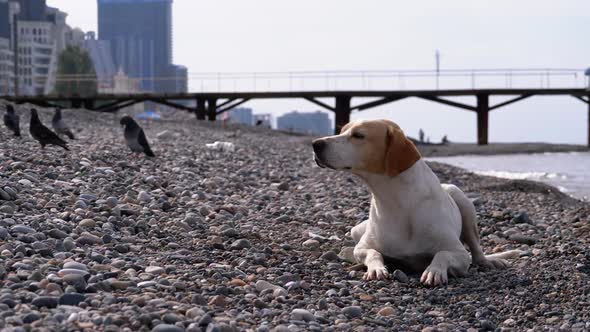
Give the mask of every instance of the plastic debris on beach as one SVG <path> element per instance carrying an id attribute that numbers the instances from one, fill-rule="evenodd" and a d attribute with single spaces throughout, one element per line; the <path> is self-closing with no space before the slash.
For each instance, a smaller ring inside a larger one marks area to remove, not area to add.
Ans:
<path id="1" fill-rule="evenodd" d="M 229 142 L 225 142 L 215 141 L 217 142 L 205 144 L 207 148 L 212 150 L 226 152 L 233 152 L 235 151 L 235 147 L 234 143 Z"/>

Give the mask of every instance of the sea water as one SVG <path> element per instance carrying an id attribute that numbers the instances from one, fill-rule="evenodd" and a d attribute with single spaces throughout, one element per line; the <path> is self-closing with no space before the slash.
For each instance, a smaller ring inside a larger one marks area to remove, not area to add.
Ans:
<path id="1" fill-rule="evenodd" d="M 486 156 L 472 155 L 427 158 L 427 160 L 435 161 L 452 165 L 463 168 L 478 174 L 510 179 L 523 179 L 543 182 L 554 186 L 563 192 L 580 199 L 590 200 L 590 152 L 572 152 L 566 153 L 519 154 Z"/>

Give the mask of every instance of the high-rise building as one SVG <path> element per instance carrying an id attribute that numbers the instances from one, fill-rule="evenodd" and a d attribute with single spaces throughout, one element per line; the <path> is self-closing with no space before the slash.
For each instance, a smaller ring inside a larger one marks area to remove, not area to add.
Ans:
<path id="1" fill-rule="evenodd" d="M 236 108 L 227 112 L 226 112 L 230 122 L 235 123 L 237 123 L 249 125 L 253 125 L 253 112 L 251 108 L 243 107 L 239 107 L 241 108 Z"/>
<path id="2" fill-rule="evenodd" d="M 329 135 L 333 133 L 332 124 L 327 113 L 318 111 L 314 112 L 301 112 L 293 111 L 277 118 L 277 129 L 282 130 L 318 135 Z"/>
<path id="3" fill-rule="evenodd" d="M 97 40 L 95 32 L 88 32 L 82 46 L 88 53 L 92 60 L 97 78 L 99 92 L 108 91 L 114 89 L 114 78 L 117 73 L 117 69 L 112 58 L 110 43 L 107 41 L 101 40 Z"/>
<path id="4" fill-rule="evenodd" d="M 109 40 L 114 63 L 118 68 L 122 68 L 126 74 L 132 77 L 141 79 L 141 87 L 142 91 L 165 92 L 185 92 L 187 76 L 185 68 L 173 64 L 172 42 L 172 0 L 98 0 L 98 28 L 99 40 Z"/>
<path id="5" fill-rule="evenodd" d="M 12 33 L 13 10 L 11 10 L 11 3 L 0 1 L 0 95 L 9 95 L 14 93 L 14 53 L 12 50 Z"/>
<path id="6" fill-rule="evenodd" d="M 78 29 L 72 30 L 66 23 L 66 13 L 60 11 L 56 8 L 48 7 L 45 0 L 0 0 L 0 92 L 11 94 L 17 93 L 27 95 L 52 93 L 55 84 L 58 58 L 59 54 L 67 45 L 78 44 L 83 40 L 83 33 Z"/>

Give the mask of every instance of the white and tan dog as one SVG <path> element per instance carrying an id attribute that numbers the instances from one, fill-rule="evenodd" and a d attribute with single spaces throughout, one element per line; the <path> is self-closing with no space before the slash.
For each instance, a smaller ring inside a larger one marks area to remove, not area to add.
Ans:
<path id="1" fill-rule="evenodd" d="M 453 185 L 440 184 L 439 180 L 422 158 L 415 146 L 404 134 L 398 125 L 388 120 L 351 122 L 341 129 L 341 134 L 318 139 L 313 142 L 314 156 L 318 166 L 347 171 L 360 177 L 367 185 L 372 195 L 369 219 L 354 227 L 350 232 L 356 243 L 354 250 L 355 260 L 367 266 L 364 280 L 383 279 L 390 276 L 384 264 L 384 256 L 400 262 L 413 269 L 423 271 L 420 282 L 432 286 L 446 284 L 449 276 L 465 276 L 471 263 L 492 268 L 502 268 L 507 266 L 506 258 L 518 257 L 521 252 L 517 250 L 486 256 L 480 247 L 475 208 L 472 203 L 460 189 Z M 471 256 L 464 245 L 470 248 Z"/>

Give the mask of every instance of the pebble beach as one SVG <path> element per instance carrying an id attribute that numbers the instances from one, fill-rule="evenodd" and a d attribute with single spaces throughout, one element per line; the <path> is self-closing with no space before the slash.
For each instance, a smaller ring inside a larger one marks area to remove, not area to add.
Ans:
<path id="1" fill-rule="evenodd" d="M 363 270 L 351 261 L 352 241 L 347 232 L 368 216 L 369 194 L 360 181 L 352 175 L 318 168 L 312 160 L 311 138 L 270 131 L 265 129 L 196 121 L 190 114 L 178 113 L 167 121 L 141 122 L 156 158 L 132 155 L 125 144 L 118 115 L 69 110 L 62 114 L 79 139 L 69 142 L 70 153 L 52 145 L 44 149 L 28 135 L 28 110 L 19 106 L 23 138 L 13 138 L 2 126 L 0 132 L 0 331 L 372 331 L 590 331 L 590 205 L 574 199 L 549 186 L 533 182 L 480 176 L 445 164 L 429 163 L 442 182 L 457 184 L 473 200 L 477 210 L 482 246 L 487 254 L 516 248 L 527 252 L 504 270 L 484 270 L 472 266 L 469 276 L 450 280 L 446 287 L 426 288 L 419 283 L 420 274 L 389 267 L 393 275 L 388 281 L 362 281 Z M 236 151 L 214 151 L 205 146 L 216 141 L 233 142 Z M 52 110 L 39 110 L 44 124 L 50 124 Z"/>

